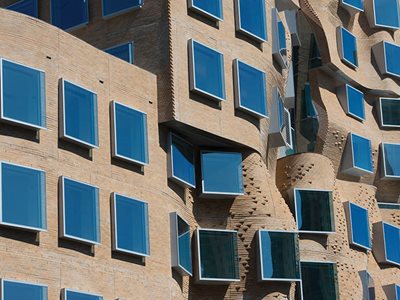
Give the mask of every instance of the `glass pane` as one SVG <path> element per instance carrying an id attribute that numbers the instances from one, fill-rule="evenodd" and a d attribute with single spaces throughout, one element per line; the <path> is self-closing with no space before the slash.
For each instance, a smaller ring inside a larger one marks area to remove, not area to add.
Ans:
<path id="1" fill-rule="evenodd" d="M 88 0 L 51 0 L 51 20 L 52 24 L 64 30 L 75 28 L 88 23 L 89 22 L 88 9 Z"/>
<path id="2" fill-rule="evenodd" d="M 354 134 L 352 134 L 352 138 L 353 158 L 354 166 L 370 172 L 374 171 L 373 170 L 372 159 L 372 153 L 371 144 L 370 140 Z"/>
<path id="3" fill-rule="evenodd" d="M 47 287 L 24 283 L 8 281 L 4 280 L 3 284 L 4 290 L 2 291 L 3 295 L 2 300 L 19 300 L 23 299 L 38 300 L 47 300 Z"/>
<path id="4" fill-rule="evenodd" d="M 45 107 L 45 76 L 43 72 L 26 67 L 2 59 L 2 68 L 3 76 L 2 81 L 3 97 L 2 101 L 3 107 L 3 116 L 14 120 L 18 122 L 26 123 L 34 126 L 45 127 L 46 125 L 46 120 L 45 116 L 46 112 Z"/>
<path id="5" fill-rule="evenodd" d="M 398 0 L 374 0 L 375 24 L 379 26 L 387 27 L 391 27 L 398 28 L 399 26 L 399 13 Z"/>
<path id="6" fill-rule="evenodd" d="M 382 98 L 381 100 L 382 114 L 382 123 L 383 125 L 392 126 L 400 126 L 400 100 L 398 99 L 394 99 Z"/>
<path id="7" fill-rule="evenodd" d="M 192 0 L 192 5 L 206 13 L 211 15 L 218 19 L 222 19 L 223 18 L 222 9 L 222 0 Z"/>
<path id="8" fill-rule="evenodd" d="M 393 176 L 400 176 L 400 144 L 383 144 L 383 148 L 385 160 L 384 162 L 385 166 L 386 174 L 384 175 Z"/>
<path id="9" fill-rule="evenodd" d="M 66 300 L 103 300 L 103 297 L 99 296 L 92 295 L 78 292 L 72 291 L 67 291 L 66 294 Z"/>
<path id="10" fill-rule="evenodd" d="M 389 224 L 383 223 L 384 229 L 384 238 L 385 242 L 386 256 L 387 260 L 400 264 L 400 228 Z"/>
<path id="11" fill-rule="evenodd" d="M 304 98 L 306 114 L 307 117 L 315 117 L 318 115 L 314 105 L 313 102 L 313 100 L 311 94 L 311 87 L 309 83 L 306 83 L 304 87 Z"/>
<path id="12" fill-rule="evenodd" d="M 143 5 L 143 0 L 103 0 L 103 16 L 108 16 L 123 12 L 139 6 Z"/>
<path id="13" fill-rule="evenodd" d="M 311 300 L 337 300 L 338 294 L 337 296 L 336 284 L 337 286 L 336 277 L 336 271 L 335 264 L 331 263 L 303 262 L 301 262 L 302 285 L 303 295 L 304 299 Z"/>
<path id="14" fill-rule="evenodd" d="M 341 30 L 342 35 L 343 57 L 343 58 L 348 62 L 355 66 L 358 66 L 357 55 L 357 47 L 356 40 L 355 36 L 350 33 L 350 32 L 343 28 Z"/>
<path id="15" fill-rule="evenodd" d="M 346 87 L 347 93 L 347 97 L 348 107 L 349 113 L 363 119 L 365 118 L 364 105 L 364 97 L 363 93 L 352 87 L 348 85 Z"/>
<path id="16" fill-rule="evenodd" d="M 8 6 L 7 9 L 11 10 L 28 15 L 33 17 L 38 18 L 38 5 L 37 0 L 21 0 L 23 1 L 19 1 L 13 4 Z"/>
<path id="17" fill-rule="evenodd" d="M 125 44 L 114 47 L 104 50 L 105 52 L 123 60 L 131 64 L 133 64 L 133 45 L 131 42 Z"/>
<path id="18" fill-rule="evenodd" d="M 400 55 L 400 46 L 388 43 L 384 43 L 385 52 L 386 64 L 386 71 L 395 75 L 400 76 L 400 62 L 398 58 Z"/>
<path id="19" fill-rule="evenodd" d="M 382 209 L 389 209 L 400 210 L 400 204 L 394 203 L 379 203 L 378 201 L 378 207 Z"/>
<path id="20" fill-rule="evenodd" d="M 255 36 L 262 40 L 267 40 L 266 26 L 265 5 L 265 0 L 239 0 L 240 22 L 240 28 Z"/>
<path id="21" fill-rule="evenodd" d="M 399 300 L 400 298 L 400 285 L 396 285 L 396 295 Z"/>
<path id="22" fill-rule="evenodd" d="M 173 176 L 177 179 L 182 181 L 192 186 L 196 185 L 195 184 L 195 179 L 194 156 L 194 152 L 192 146 L 186 142 L 182 139 L 172 134 L 172 143 L 171 147 L 172 163 Z"/>
<path id="23" fill-rule="evenodd" d="M 363 0 L 342 0 L 342 4 L 343 3 L 357 9 L 361 11 L 364 9 Z"/>
<path id="24" fill-rule="evenodd" d="M 284 125 L 284 111 L 285 113 L 283 102 L 281 97 L 278 91 L 278 110 L 279 126 L 282 131 Z"/>
<path id="25" fill-rule="evenodd" d="M 190 229 L 189 225 L 185 222 L 178 216 L 177 215 L 178 223 L 178 244 L 179 258 L 178 256 L 180 266 L 181 266 L 186 270 L 191 273 L 192 273 L 192 265 L 191 248 L 191 244 Z"/>
<path id="26" fill-rule="evenodd" d="M 368 210 L 365 209 L 352 203 L 349 204 L 351 219 L 351 227 L 352 237 L 353 243 L 369 248 L 371 247 L 370 230 L 368 218 Z"/>
<path id="27" fill-rule="evenodd" d="M 278 21 L 277 28 L 278 26 L 278 40 L 279 50 L 284 56 L 286 53 L 286 32 L 283 23 L 284 22 Z"/>

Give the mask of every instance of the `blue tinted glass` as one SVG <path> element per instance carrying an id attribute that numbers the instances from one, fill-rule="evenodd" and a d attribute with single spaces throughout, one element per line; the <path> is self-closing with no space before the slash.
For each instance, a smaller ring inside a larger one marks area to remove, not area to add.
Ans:
<path id="1" fill-rule="evenodd" d="M 243 186 L 242 169 L 242 157 L 240 153 L 216 152 L 202 152 L 201 155 L 202 171 L 203 189 L 204 193 L 229 194 L 242 194 L 244 190 Z"/>
<path id="2" fill-rule="evenodd" d="M 195 184 L 195 179 L 194 156 L 194 152 L 192 146 L 182 139 L 174 135 L 171 135 L 172 144 L 171 147 L 172 169 L 172 174 L 175 178 L 184 182 L 192 186 L 196 185 Z"/>
<path id="3" fill-rule="evenodd" d="M 189 225 L 185 222 L 178 216 L 177 215 L 178 223 L 178 237 L 179 265 L 183 267 L 184 269 L 190 273 L 192 273 L 192 263 L 191 250 L 190 233 L 190 229 Z"/>
<path id="4" fill-rule="evenodd" d="M 125 12 L 142 5 L 144 0 L 103 0 L 103 16 L 111 16 L 116 14 Z"/>
<path id="5" fill-rule="evenodd" d="M 266 25 L 265 4 L 265 0 L 239 0 L 239 9 L 240 17 L 239 15 L 240 25 L 240 29 L 241 29 L 262 40 L 267 40 Z"/>
<path id="6" fill-rule="evenodd" d="M 374 0 L 375 23 L 377 26 L 388 27 L 398 28 L 399 26 L 399 13 L 398 0 Z"/>
<path id="7" fill-rule="evenodd" d="M 51 0 L 51 23 L 56 26 L 64 30 L 71 29 L 87 24 L 89 22 L 88 9 L 88 4 L 89 0 Z"/>
<path id="8" fill-rule="evenodd" d="M 370 230 L 368 218 L 368 210 L 365 209 L 352 203 L 349 204 L 351 223 L 351 227 L 352 237 L 353 243 L 369 248 L 371 247 Z"/>
<path id="9" fill-rule="evenodd" d="M 64 118 L 65 126 L 64 130 L 66 136 L 93 146 L 98 146 L 98 130 L 97 128 L 98 124 L 97 115 L 97 95 L 87 90 L 73 84 L 67 81 L 63 81 L 64 87 Z"/>
<path id="10" fill-rule="evenodd" d="M 115 108 L 114 112 L 115 114 L 115 122 L 116 146 L 115 152 L 117 156 L 145 164 L 148 164 L 148 148 L 147 125 L 147 118 L 146 114 L 126 106 L 114 102 Z"/>
<path id="11" fill-rule="evenodd" d="M 37 0 L 21 0 L 23 1 L 19 1 L 13 4 L 8 6 L 7 9 L 11 10 L 28 15 L 33 17 L 38 18 L 38 4 Z"/>
<path id="12" fill-rule="evenodd" d="M 268 115 L 267 108 L 266 83 L 265 77 L 265 73 L 248 65 L 238 61 L 238 68 L 239 90 L 239 96 L 240 106 L 251 111 L 264 116 Z"/>
<path id="13" fill-rule="evenodd" d="M 66 299 L 64 300 L 103 300 L 103 297 L 99 296 L 91 295 L 89 294 L 72 291 L 66 291 Z"/>
<path id="14" fill-rule="evenodd" d="M 313 102 L 311 94 L 311 87 L 309 83 L 306 83 L 304 87 L 305 104 L 306 108 L 306 113 L 307 117 L 313 117 L 317 116 L 317 113 L 314 105 Z"/>
<path id="15" fill-rule="evenodd" d="M 225 100 L 224 72 L 223 59 L 223 55 L 209 48 L 198 43 L 193 41 L 194 79 L 194 89 L 200 91 Z"/>
<path id="16" fill-rule="evenodd" d="M 342 4 L 343 3 L 357 9 L 361 11 L 363 11 L 364 7 L 363 0 L 342 0 Z"/>
<path id="17" fill-rule="evenodd" d="M 400 126 L 400 100 L 398 99 L 383 98 L 382 100 L 381 98 L 382 119 L 382 124 L 388 126 Z"/>
<path id="18" fill-rule="evenodd" d="M 370 140 L 360 136 L 353 134 L 352 135 L 352 140 L 353 158 L 353 162 L 355 167 L 371 172 L 373 171 L 372 159 L 372 155 L 371 142 Z"/>
<path id="19" fill-rule="evenodd" d="M 350 32 L 343 28 L 341 28 L 342 39 L 343 55 L 344 60 L 353 65 L 354 66 L 358 66 L 356 37 L 350 33 Z"/>
<path id="20" fill-rule="evenodd" d="M 4 163 L 1 163 L 1 191 L 2 213 L 2 222 L 22 226 L 39 229 L 46 229 L 46 193 L 45 172 Z"/>
<path id="21" fill-rule="evenodd" d="M 352 87 L 348 85 L 346 86 L 347 96 L 348 110 L 350 114 L 354 115 L 362 119 L 365 119 L 364 104 L 364 97 L 363 93 Z"/>
<path id="22" fill-rule="evenodd" d="M 99 192 L 97 187 L 91 186 L 65 178 L 63 179 L 64 185 L 64 233 L 70 237 L 81 239 L 91 242 L 100 242 L 99 215 Z"/>
<path id="23" fill-rule="evenodd" d="M 400 228 L 385 223 L 383 224 L 384 228 L 384 234 L 385 244 L 386 256 L 387 260 L 400 264 Z"/>
<path id="24" fill-rule="evenodd" d="M 223 18 L 222 7 L 222 0 L 191 0 L 192 2 L 192 6 L 198 9 L 204 13 L 213 17 L 217 19 L 221 19 Z"/>
<path id="25" fill-rule="evenodd" d="M 337 274 L 335 264 L 331 263 L 307 262 L 301 262 L 302 288 L 303 295 L 303 299 L 308 300 L 337 300 L 339 296 L 337 293 Z"/>
<path id="26" fill-rule="evenodd" d="M 114 47 L 104 50 L 105 52 L 110 54 L 127 62 L 132 64 L 134 59 L 133 58 L 133 45 L 130 41 L 129 43 L 124 44 Z"/>
<path id="27" fill-rule="evenodd" d="M 2 59 L 2 87 L 3 97 L 2 101 L 3 107 L 3 117 L 38 127 L 46 127 L 45 91 L 45 76 L 43 72 L 26 67 Z"/>
<path id="28" fill-rule="evenodd" d="M 396 285 L 396 293 L 397 299 L 395 300 L 399 300 L 400 298 L 400 285 Z"/>
<path id="29" fill-rule="evenodd" d="M 116 232 L 117 250 L 132 252 L 148 255 L 149 253 L 149 243 L 148 220 L 148 204 L 131 198 L 130 198 L 115 194 Z"/>
<path id="30" fill-rule="evenodd" d="M 388 43 L 384 43 L 385 54 L 386 60 L 386 71 L 395 75 L 400 76 L 400 62 L 398 58 L 400 57 L 400 47 L 396 45 Z"/>
<path id="31" fill-rule="evenodd" d="M 8 281 L 4 280 L 3 284 L 4 290 L 2 291 L 3 295 L 2 300 L 19 300 L 23 299 L 38 300 L 47 300 L 47 287 L 24 283 Z"/>
<path id="32" fill-rule="evenodd" d="M 386 174 L 384 175 L 393 176 L 399 176 L 400 178 L 400 144 L 383 144 L 383 149 L 384 153 L 385 161 L 384 160 Z"/>
<path id="33" fill-rule="evenodd" d="M 278 102 L 279 124 L 281 131 L 284 125 L 284 107 L 283 102 L 281 97 L 278 92 Z"/>
<path id="34" fill-rule="evenodd" d="M 281 52 L 285 50 L 286 50 L 286 32 L 282 21 L 278 21 L 277 28 L 278 26 L 278 37 L 279 51 Z"/>

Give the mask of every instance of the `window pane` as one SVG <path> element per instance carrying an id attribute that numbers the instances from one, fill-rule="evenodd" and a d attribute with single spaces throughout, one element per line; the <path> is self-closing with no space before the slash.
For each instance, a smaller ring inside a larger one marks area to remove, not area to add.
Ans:
<path id="1" fill-rule="evenodd" d="M 262 40 L 267 40 L 266 28 L 265 5 L 265 0 L 239 0 L 240 25 L 240 29 L 241 29 Z"/>
<path id="2" fill-rule="evenodd" d="M 344 28 L 341 28 L 342 39 L 343 55 L 343 59 L 349 63 L 354 66 L 358 66 L 357 55 L 357 50 L 356 37 Z"/>
<path id="3" fill-rule="evenodd" d="M 282 21 L 278 21 L 277 28 L 278 26 L 278 37 L 279 51 L 283 54 L 281 55 L 286 55 L 286 32 Z"/>
<path id="4" fill-rule="evenodd" d="M 399 176 L 400 178 L 400 144 L 382 144 L 383 146 L 384 155 L 385 159 L 384 161 L 385 167 L 385 175 L 390 176 Z"/>
<path id="5" fill-rule="evenodd" d="M 365 119 L 364 104 L 364 97 L 363 93 L 356 89 L 348 85 L 346 87 L 347 95 L 348 109 L 349 113 L 353 115 L 362 119 Z"/>
<path id="6" fill-rule="evenodd" d="M 33 17 L 38 18 L 38 5 L 37 0 L 21 0 L 23 1 L 19 1 L 13 4 L 8 6 L 7 9 L 11 10 L 28 15 Z"/>
<path id="7" fill-rule="evenodd" d="M 400 264 L 400 228 L 389 224 L 383 223 L 385 245 L 386 255 L 387 260 Z"/>
<path id="8" fill-rule="evenodd" d="M 4 280 L 3 283 L 4 290 L 2 291 L 3 295 L 2 300 L 19 300 L 23 299 L 38 300 L 47 300 L 47 292 L 48 290 L 46 286 L 40 286 L 26 283 L 16 282 Z"/>
<path id="9" fill-rule="evenodd" d="M 103 4 L 103 16 L 111 16 L 115 14 L 121 13 L 143 5 L 144 0 L 102 0 Z"/>
<path id="10" fill-rule="evenodd" d="M 123 60 L 131 64 L 133 64 L 133 43 L 131 42 L 124 44 L 104 50 L 105 52 Z"/>
<path id="11" fill-rule="evenodd" d="M 342 4 L 343 3 L 357 9 L 361 11 L 363 11 L 364 7 L 363 0 L 342 0 Z"/>
<path id="12" fill-rule="evenodd" d="M 399 300 L 400 298 L 400 285 L 396 285 L 396 295 Z"/>
<path id="13" fill-rule="evenodd" d="M 222 0 L 191 0 L 192 2 L 192 7 L 199 9 L 201 11 L 206 14 L 216 18 L 217 19 L 221 19 L 223 18 L 222 7 Z"/>
<path id="14" fill-rule="evenodd" d="M 171 133 L 171 147 L 172 169 L 172 174 L 174 178 L 178 179 L 191 186 L 195 187 L 195 177 L 194 158 L 194 154 L 193 147 L 185 141 Z"/>
<path id="15" fill-rule="evenodd" d="M 379 26 L 388 27 L 398 28 L 399 26 L 399 13 L 398 0 L 374 0 L 375 24 Z"/>
<path id="16" fill-rule="evenodd" d="M 351 220 L 351 225 L 352 239 L 353 243 L 366 248 L 371 248 L 370 229 L 368 218 L 368 210 L 361 207 L 352 203 L 349 203 L 350 216 Z"/>
<path id="17" fill-rule="evenodd" d="M 367 139 L 363 137 L 353 134 L 352 135 L 352 142 L 353 156 L 353 160 L 354 166 L 370 172 L 374 171 L 373 170 L 372 159 L 372 153 L 371 144 L 370 140 Z"/>
<path id="18" fill-rule="evenodd" d="M 104 297 L 93 295 L 72 291 L 68 291 L 70 290 L 66 291 L 66 300 L 102 300 L 103 298 Z"/>
<path id="19" fill-rule="evenodd" d="M 336 300 L 338 296 L 336 287 L 337 283 L 336 274 L 336 268 L 334 263 L 301 262 L 302 287 L 303 295 L 304 299 L 311 300 Z"/>
<path id="20" fill-rule="evenodd" d="M 400 55 L 400 46 L 385 42 L 384 44 L 386 63 L 386 68 L 387 72 L 394 74 L 392 75 L 400 76 L 400 62 L 398 58 Z"/>
<path id="21" fill-rule="evenodd" d="M 88 9 L 88 0 L 51 0 L 51 20 L 52 24 L 64 30 L 71 29 L 87 24 L 89 22 Z"/>
<path id="22" fill-rule="evenodd" d="M 393 99 L 383 98 L 381 99 L 382 119 L 382 125 L 391 126 L 400 126 L 400 99 Z"/>
<path id="23" fill-rule="evenodd" d="M 190 229 L 189 225 L 178 216 L 177 215 L 178 223 L 178 248 L 179 254 L 178 258 L 180 266 L 181 266 L 190 273 L 192 273 L 192 264 L 190 234 Z"/>

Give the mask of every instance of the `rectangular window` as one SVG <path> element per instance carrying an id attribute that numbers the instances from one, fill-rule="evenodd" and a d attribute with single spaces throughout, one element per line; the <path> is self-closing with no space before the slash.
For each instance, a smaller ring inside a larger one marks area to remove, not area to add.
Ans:
<path id="1" fill-rule="evenodd" d="M 190 90 L 209 97 L 215 100 L 221 101 L 225 100 L 224 64 L 224 58 L 223 54 L 191 39 L 189 42 L 190 70 Z"/>
<path id="2" fill-rule="evenodd" d="M 217 195 L 232 196 L 243 195 L 244 192 L 242 170 L 242 157 L 241 153 L 208 151 L 202 151 L 201 156 L 202 191 L 203 196 L 210 195 Z"/>
<path id="3" fill-rule="evenodd" d="M 61 190 L 60 205 L 61 209 L 60 236 L 66 238 L 83 242 L 91 245 L 95 245 L 100 243 L 99 189 L 95 186 L 76 181 L 65 177 L 61 177 Z"/>
<path id="4" fill-rule="evenodd" d="M 46 285 L 39 285 L 41 284 L 23 282 L 19 281 L 2 279 L 1 282 L 1 288 L 2 300 L 16 300 L 20 299 L 39 300 L 48 300 L 48 289 Z"/>
<path id="5" fill-rule="evenodd" d="M 61 111 L 60 109 L 61 117 L 60 136 L 68 140 L 89 148 L 98 148 L 98 124 L 97 101 L 97 95 L 93 92 L 70 82 L 62 79 L 61 84 Z"/>
<path id="6" fill-rule="evenodd" d="M 266 76 L 264 72 L 237 59 L 234 61 L 235 77 L 235 106 L 259 118 L 263 118 L 267 117 L 268 113 L 266 86 Z"/>
<path id="7" fill-rule="evenodd" d="M 381 152 L 383 171 L 383 178 L 390 179 L 400 179 L 400 144 L 385 143 L 381 143 Z"/>
<path id="8" fill-rule="evenodd" d="M 372 150 L 371 141 L 366 138 L 353 133 L 349 133 L 347 140 L 344 154 L 344 158 L 342 161 L 342 172 L 346 173 L 350 175 L 359 177 L 373 173 Z"/>
<path id="9" fill-rule="evenodd" d="M 0 66 L 1 110 L 1 119 L 10 122 L 35 129 L 46 128 L 46 104 L 45 81 L 45 72 L 3 59 L 0 59 Z"/>
<path id="10" fill-rule="evenodd" d="M 38 18 L 38 0 L 22 0 L 8 6 L 7 9 L 21 13 L 37 18 Z"/>
<path id="11" fill-rule="evenodd" d="M 370 223 L 369 225 L 368 209 L 362 207 L 351 202 L 346 202 L 344 208 L 345 206 L 349 239 L 349 243 L 356 246 L 364 249 L 371 250 Z"/>
<path id="12" fill-rule="evenodd" d="M 364 99 L 364 95 L 362 92 L 346 83 L 345 85 L 339 88 L 337 92 L 338 97 L 341 104 L 345 112 L 349 115 L 361 121 L 365 121 Z"/>
<path id="13" fill-rule="evenodd" d="M 392 43 L 387 42 L 383 42 L 384 50 L 384 58 L 386 74 L 388 74 L 396 77 L 400 77 L 400 60 L 399 62 L 398 58 L 400 55 L 400 46 Z"/>
<path id="14" fill-rule="evenodd" d="M 374 300 L 376 299 L 375 294 L 374 280 L 368 271 L 358 271 L 359 275 L 361 278 L 362 285 L 363 289 L 363 300 Z"/>
<path id="15" fill-rule="evenodd" d="M 289 110 L 285 107 L 280 93 L 277 87 L 274 87 L 273 92 L 273 101 L 271 111 L 271 116 L 275 116 L 271 120 L 269 131 L 269 142 L 271 147 L 278 147 L 285 146 L 289 148 L 293 148 L 293 141 L 291 121 L 291 116 Z"/>
<path id="16" fill-rule="evenodd" d="M 373 0 L 374 22 L 375 27 L 381 27 L 393 29 L 400 29 L 400 24 L 399 13 L 400 13 L 398 0 Z"/>
<path id="17" fill-rule="evenodd" d="M 222 21 L 223 19 L 223 11 L 222 0 L 206 0 L 208 1 L 200 0 L 188 0 L 188 4 L 189 8 L 217 22 L 218 21 Z"/>
<path id="18" fill-rule="evenodd" d="M 144 3 L 144 0 L 102 0 L 102 10 L 103 18 L 108 18 L 128 12 L 138 8 L 142 7 Z"/>
<path id="19" fill-rule="evenodd" d="M 145 202 L 131 198 L 115 193 L 113 193 L 112 200 L 113 233 L 113 250 L 140 256 L 149 256 L 150 252 L 149 237 L 148 214 L 148 204 Z"/>
<path id="20" fill-rule="evenodd" d="M 259 230 L 258 234 L 259 252 L 259 269 L 260 267 L 259 277 L 260 281 L 300 281 L 300 260 L 299 247 L 298 234 L 293 232 L 285 231 L 279 231 Z"/>
<path id="21" fill-rule="evenodd" d="M 225 283 L 240 281 L 239 272 L 239 266 L 237 242 L 237 232 L 232 230 L 202 229 L 197 229 L 196 233 L 198 268 L 197 280 L 202 283 L 211 281 Z"/>
<path id="22" fill-rule="evenodd" d="M 360 11 L 364 11 L 364 1 L 362 0 L 341 0 L 340 2 L 343 7 L 347 9 L 349 8 L 355 12 Z"/>
<path id="23" fill-rule="evenodd" d="M 392 203 L 378 202 L 378 207 L 381 209 L 387 209 L 400 210 L 400 204 L 396 203 Z"/>
<path id="24" fill-rule="evenodd" d="M 398 266 L 400 266 L 400 227 L 398 227 L 388 223 L 382 222 L 383 232 L 383 237 L 385 253 L 385 261 L 388 263 L 394 264 Z"/>
<path id="25" fill-rule="evenodd" d="M 190 227 L 188 223 L 175 212 L 170 214 L 171 222 L 171 248 L 172 267 L 182 275 L 184 276 L 187 275 L 192 276 L 192 267 L 191 244 L 191 236 Z"/>
<path id="26" fill-rule="evenodd" d="M 337 29 L 338 50 L 340 58 L 343 62 L 347 64 L 351 67 L 354 68 L 358 67 L 357 48 L 357 41 L 356 36 L 346 29 L 340 26 Z"/>
<path id="27" fill-rule="evenodd" d="M 284 25 L 279 16 L 276 8 L 272 8 L 272 48 L 273 56 L 282 68 L 287 68 L 287 58 L 286 31 Z"/>
<path id="28" fill-rule="evenodd" d="M 113 101 L 112 104 L 112 110 L 111 117 L 112 115 L 111 125 L 112 123 L 113 141 L 112 154 L 113 156 L 127 161 L 136 163 L 140 165 L 148 165 L 149 161 L 148 148 L 147 115 L 145 113 L 120 103 Z"/>
<path id="29" fill-rule="evenodd" d="M 379 112 L 380 122 L 382 127 L 400 127 L 400 98 L 397 99 L 393 98 L 380 98 L 379 103 Z"/>
<path id="30" fill-rule="evenodd" d="M 51 0 L 50 4 L 51 8 L 51 23 L 61 29 L 66 30 L 72 30 L 77 29 L 88 24 L 89 23 L 88 0 Z"/>
<path id="31" fill-rule="evenodd" d="M 1 170 L 1 192 L 0 196 L 1 206 L 1 224 L 18 228 L 36 231 L 45 231 L 47 227 L 46 212 L 46 185 L 45 172 L 41 170 L 31 168 L 8 163 L 4 162 L 0 162 Z"/>
<path id="32" fill-rule="evenodd" d="M 246 34 L 254 38 L 260 42 L 263 42 L 267 40 L 266 17 L 266 9 L 264 0 L 236 0 L 236 26 L 237 30 Z"/>
<path id="33" fill-rule="evenodd" d="M 80 292 L 81 291 L 76 291 L 69 289 L 63 289 L 62 292 L 62 300 L 103 300 L 103 297 L 98 295 Z"/>
<path id="34" fill-rule="evenodd" d="M 131 64 L 133 64 L 134 60 L 134 47 L 133 42 L 130 42 L 122 44 L 112 47 L 103 50 L 107 53 L 123 60 Z"/>

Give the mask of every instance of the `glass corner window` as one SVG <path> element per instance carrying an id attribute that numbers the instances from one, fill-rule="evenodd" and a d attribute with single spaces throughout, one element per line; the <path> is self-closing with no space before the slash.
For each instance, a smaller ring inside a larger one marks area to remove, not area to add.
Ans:
<path id="1" fill-rule="evenodd" d="M 89 17 L 88 0 L 51 0 L 50 4 L 51 16 L 51 23 L 61 29 L 70 31 L 79 28 L 88 24 L 89 22 Z"/>
<path id="2" fill-rule="evenodd" d="M 357 68 L 358 66 L 357 42 L 356 36 L 354 35 L 349 31 L 343 27 L 339 26 L 337 30 L 338 30 L 338 39 L 339 55 L 341 60 L 348 65 L 353 68 Z"/>
<path id="3" fill-rule="evenodd" d="M 115 46 L 105 49 L 103 51 L 107 53 L 114 56 L 131 64 L 133 64 L 134 60 L 134 47 L 133 42 L 130 42 L 126 43 Z"/>
<path id="4" fill-rule="evenodd" d="M 343 155 L 345 156 L 342 160 L 342 172 L 354 176 L 359 177 L 371 174 L 374 172 L 374 168 L 372 158 L 372 149 L 371 140 L 361 136 L 353 133 L 349 133 Z"/>
<path id="5" fill-rule="evenodd" d="M 267 40 L 266 15 L 266 9 L 264 0 L 255 0 L 251 1 L 245 0 L 236 0 L 236 24 L 237 30 L 246 34 L 260 42 L 263 42 Z"/>
<path id="6" fill-rule="evenodd" d="M 380 98 L 379 101 L 379 109 L 378 107 L 380 123 L 382 127 L 400 127 L 400 98 Z"/>
<path id="7" fill-rule="evenodd" d="M 192 276 L 192 266 L 191 243 L 191 238 L 190 225 L 181 217 L 175 212 L 170 214 L 171 220 L 171 243 L 172 267 L 182 275 L 185 276 L 185 275 Z"/>
<path id="8" fill-rule="evenodd" d="M 222 5 L 223 0 L 206 0 L 208 1 L 200 0 L 188 0 L 188 5 L 191 10 L 195 11 L 200 14 L 217 22 L 223 20 L 223 3 Z"/>
<path id="9" fill-rule="evenodd" d="M 28 15 L 32 17 L 38 18 L 38 0 L 22 0 L 14 3 L 6 7 L 7 9 L 21 13 Z"/>
<path id="10" fill-rule="evenodd" d="M 373 4 L 374 20 L 373 27 L 381 27 L 396 30 L 400 28 L 400 15 L 399 4 L 398 0 L 372 0 Z"/>
<path id="11" fill-rule="evenodd" d="M 387 42 L 383 42 L 384 52 L 385 73 L 396 77 L 400 77 L 400 61 L 397 59 L 400 55 L 400 47 L 399 45 Z"/>
<path id="12" fill-rule="evenodd" d="M 340 4 L 346 9 L 351 12 L 363 12 L 364 10 L 364 0 L 340 0 Z"/>
<path id="13" fill-rule="evenodd" d="M 13 280 L 1 279 L 1 292 L 2 296 L 1 299 L 4 300 L 28 299 L 33 300 L 48 300 L 48 286 L 39 284 L 17 281 Z"/>
<path id="14" fill-rule="evenodd" d="M 383 167 L 383 178 L 390 179 L 400 179 L 400 144 L 386 143 L 382 143 L 381 146 L 381 155 L 382 161 L 381 163 Z"/>
<path id="15" fill-rule="evenodd" d="M 104 18 L 108 18 L 128 12 L 134 10 L 134 9 L 142 7 L 144 3 L 144 0 L 102 0 L 102 10 L 103 16 Z"/>
<path id="16" fill-rule="evenodd" d="M 62 292 L 62 300 L 103 300 L 103 298 L 102 296 L 90 293 L 83 292 L 69 289 L 63 289 Z"/>
<path id="17" fill-rule="evenodd" d="M 283 23 L 279 16 L 277 9 L 273 7 L 272 12 L 272 48 L 273 56 L 282 68 L 287 68 L 287 52 L 286 35 L 286 31 Z"/>
<path id="18" fill-rule="evenodd" d="M 350 244 L 354 245 L 367 250 L 371 250 L 372 245 L 371 244 L 370 229 L 368 213 L 368 209 L 362 207 L 351 202 L 345 202 L 345 209 L 347 220 L 349 240 Z"/>

